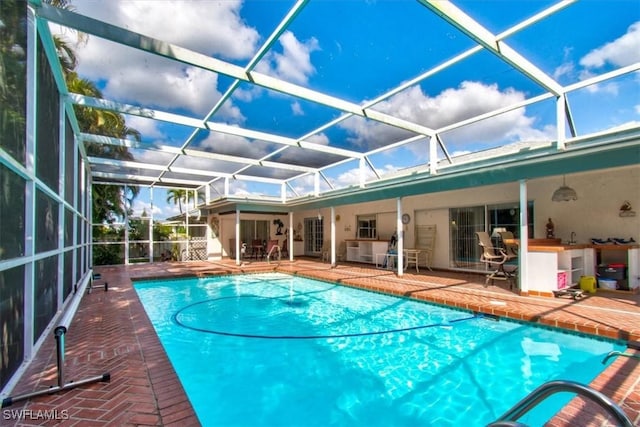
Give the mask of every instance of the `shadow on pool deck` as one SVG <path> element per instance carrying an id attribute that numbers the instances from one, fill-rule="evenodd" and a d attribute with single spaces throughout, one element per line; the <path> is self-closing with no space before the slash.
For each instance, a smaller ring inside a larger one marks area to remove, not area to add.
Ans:
<path id="1" fill-rule="evenodd" d="M 456 307 L 630 342 L 640 341 L 640 295 L 600 292 L 576 301 L 568 298 L 525 297 L 501 286 L 484 287 L 484 276 L 444 271 L 413 273 L 409 271 L 399 277 L 389 271 L 358 264 L 341 263 L 336 267 L 308 259 L 277 263 L 253 262 L 237 266 L 232 261 L 140 264 L 125 266 L 100 267 L 96 269 L 109 284 L 108 293 L 100 290 L 84 295 L 66 337 L 65 377 L 67 382 L 110 372 L 110 383 L 96 383 L 16 403 L 3 411 L 2 425 L 32 426 L 37 425 L 86 426 L 198 426 L 199 422 L 140 302 L 132 285 L 132 280 L 173 277 L 277 271 Z M 640 363 L 637 359 L 618 357 L 589 385 L 610 397 L 621 406 L 635 425 L 640 425 Z M 13 396 L 57 385 L 55 342 L 51 335 L 44 343 L 12 392 Z M 567 426 L 599 427 L 608 425 L 604 412 L 591 402 L 576 398 L 547 424 L 554 427 Z M 46 420 L 45 415 L 53 415 L 58 419 Z M 639 350 L 630 348 L 627 352 L 640 354 Z"/>

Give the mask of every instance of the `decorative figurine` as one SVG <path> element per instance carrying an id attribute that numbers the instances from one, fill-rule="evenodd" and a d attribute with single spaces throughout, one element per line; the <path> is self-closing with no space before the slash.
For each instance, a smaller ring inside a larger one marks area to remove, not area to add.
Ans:
<path id="1" fill-rule="evenodd" d="M 548 220 L 548 222 L 546 225 L 546 238 L 551 239 L 552 239 L 555 237 L 554 230 L 554 225 L 550 217 Z"/>

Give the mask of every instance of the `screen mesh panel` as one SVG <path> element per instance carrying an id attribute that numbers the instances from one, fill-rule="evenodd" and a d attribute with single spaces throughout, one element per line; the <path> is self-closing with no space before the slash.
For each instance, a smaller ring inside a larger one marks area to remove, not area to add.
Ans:
<path id="1" fill-rule="evenodd" d="M 23 52 L 27 51 L 27 41 L 26 26 L 3 25 L 0 34 L 0 49 L 2 53 L 2 72 L 0 72 L 0 120 L 0 147 L 22 165 L 26 165 L 26 63 L 23 56 L 16 54 L 12 54 L 15 47 L 19 46 Z M 13 22 L 26 15 L 27 1 L 13 1 L 14 7 L 0 7 L 0 22 Z"/>
<path id="2" fill-rule="evenodd" d="M 73 270 L 73 258 L 76 251 L 71 250 L 64 252 L 64 257 L 63 262 L 64 266 L 63 273 L 63 287 L 62 285 L 63 299 L 65 299 L 70 294 L 73 288 L 74 283 Z"/>
<path id="3" fill-rule="evenodd" d="M 64 176 L 65 180 L 64 183 L 65 199 L 68 203 L 73 205 L 74 195 L 73 191 L 74 183 L 74 142 L 73 131 L 68 119 L 65 122 L 65 167 Z"/>
<path id="4" fill-rule="evenodd" d="M 0 260 L 19 257 L 24 255 L 25 241 L 25 181 L 19 176 L 13 173 L 1 164 L 0 165 L 0 201 Z"/>
<path id="5" fill-rule="evenodd" d="M 73 236 L 74 216 L 73 212 L 65 208 L 64 231 L 64 246 L 67 247 L 71 246 L 74 244 L 73 240 Z"/>
<path id="6" fill-rule="evenodd" d="M 58 255 L 35 261 L 34 292 L 34 343 L 35 343 L 57 311 L 57 293 L 58 271 Z"/>
<path id="7" fill-rule="evenodd" d="M 60 140 L 59 142 L 60 121 L 59 94 L 42 45 L 38 39 L 37 97 L 36 107 L 37 111 L 36 140 L 36 176 L 52 189 L 58 192 L 60 175 L 59 168 Z"/>
<path id="8" fill-rule="evenodd" d="M 21 363 L 24 355 L 23 347 L 24 335 L 24 289 L 23 285 L 24 279 L 24 266 L 19 266 L 8 270 L 0 271 L 0 305 L 2 312 L 0 319 L 0 331 L 2 331 L 2 338 L 0 341 L 0 387 L 4 386 L 12 374 L 17 370 Z"/>
<path id="9" fill-rule="evenodd" d="M 59 219 L 57 203 L 40 190 L 36 191 L 35 227 L 36 231 L 35 236 L 35 249 L 36 253 L 57 249 L 58 244 L 58 227 Z"/>

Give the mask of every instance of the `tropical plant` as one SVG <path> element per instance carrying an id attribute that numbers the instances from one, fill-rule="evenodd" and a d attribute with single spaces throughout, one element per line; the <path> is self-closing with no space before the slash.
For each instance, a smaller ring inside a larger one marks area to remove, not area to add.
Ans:
<path id="1" fill-rule="evenodd" d="M 166 202 L 169 203 L 177 204 L 179 208 L 180 213 L 183 214 L 182 203 L 188 203 L 188 191 L 183 189 L 171 189 L 167 191 L 167 195 Z"/>

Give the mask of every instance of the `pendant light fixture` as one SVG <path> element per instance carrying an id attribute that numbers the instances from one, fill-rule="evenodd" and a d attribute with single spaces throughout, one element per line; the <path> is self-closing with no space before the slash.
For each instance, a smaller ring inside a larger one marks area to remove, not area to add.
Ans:
<path id="1" fill-rule="evenodd" d="M 565 180 L 565 176 L 563 174 L 563 185 L 554 192 L 552 196 L 552 201 L 557 202 L 577 200 L 577 193 L 573 188 L 566 186 Z"/>

